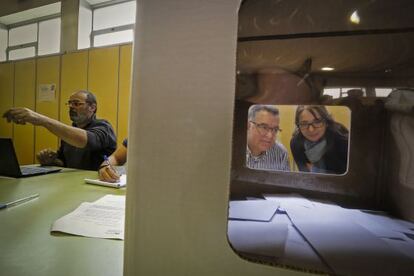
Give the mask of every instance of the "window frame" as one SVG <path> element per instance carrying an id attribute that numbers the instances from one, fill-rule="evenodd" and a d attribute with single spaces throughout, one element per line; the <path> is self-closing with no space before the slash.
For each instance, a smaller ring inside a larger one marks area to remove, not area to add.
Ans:
<path id="1" fill-rule="evenodd" d="M 6 57 L 5 62 L 13 60 L 21 60 L 19 59 L 10 59 L 9 56 L 10 51 L 27 48 L 34 47 L 35 49 L 35 53 L 33 57 L 38 57 L 39 39 L 39 27 L 40 23 L 46 21 L 58 18 L 62 19 L 61 18 L 61 13 L 57 13 L 51 15 L 40 17 L 33 19 L 23 21 L 7 25 L 1 24 L 7 31 L 7 38 Z M 36 24 L 36 41 L 28 43 L 19 44 L 10 46 L 10 30 L 27 25 L 31 25 L 32 24 Z M 58 50 L 60 51 L 56 53 L 50 53 L 53 54 L 58 54 L 62 51 Z M 61 33 L 59 38 L 61 38 Z M 30 58 L 32 57 L 27 57 Z M 21 58 L 24 59 L 26 58 Z"/>
<path id="2" fill-rule="evenodd" d="M 105 45 L 95 46 L 95 37 L 101 35 L 107 34 L 114 33 L 127 30 L 131 30 L 134 32 L 136 20 L 136 17 L 133 24 L 129 24 L 110 27 L 104 29 L 94 30 L 94 23 L 95 11 L 96 11 L 102 8 L 106 8 L 112 6 L 114 6 L 129 2 L 137 2 L 134 0 L 113 0 L 115 1 L 101 3 L 93 5 L 90 6 L 92 13 L 92 17 L 90 39 L 90 48 L 94 48 L 105 47 L 111 45 L 117 45 L 121 44 L 130 43 L 134 41 L 134 37 L 132 41 L 128 42 L 121 42 L 109 44 Z"/>
<path id="3" fill-rule="evenodd" d="M 334 86 L 326 86 L 328 87 L 324 87 L 322 94 L 323 95 L 333 96 L 332 95 L 328 93 L 324 93 L 329 89 L 338 89 L 338 97 L 333 97 L 333 99 L 340 99 L 348 96 L 346 91 L 353 89 L 361 89 L 364 93 L 363 97 L 365 98 L 369 97 L 384 98 L 388 97 L 388 95 L 394 90 L 398 88 L 396 87 L 384 86 L 366 87 L 367 86 L 354 87 Z M 379 93 L 378 94 L 377 89 L 389 90 L 387 95 L 382 95 L 386 93 Z M 370 89 L 374 90 L 375 96 L 374 95 L 368 96 L 370 95 L 366 92 Z"/>

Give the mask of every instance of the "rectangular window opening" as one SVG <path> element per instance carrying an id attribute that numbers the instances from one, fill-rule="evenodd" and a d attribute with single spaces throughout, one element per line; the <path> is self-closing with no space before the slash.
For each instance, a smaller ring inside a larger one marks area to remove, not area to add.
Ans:
<path id="1" fill-rule="evenodd" d="M 94 47 L 117 44 L 122 43 L 132 42 L 133 40 L 133 30 L 126 30 L 122 31 L 97 35 L 94 38 Z"/>
<path id="2" fill-rule="evenodd" d="M 135 23 L 135 17 L 136 1 L 131 1 L 123 3 L 117 5 L 107 6 L 109 7 L 98 8 L 94 10 L 93 19 L 93 30 L 95 31 L 114 27 L 127 25 Z"/>
<path id="3" fill-rule="evenodd" d="M 14 46 L 29 43 L 36 42 L 37 40 L 37 23 L 33 23 L 33 24 L 26 25 L 18 27 L 13 28 L 9 30 L 9 46 Z"/>
<path id="4" fill-rule="evenodd" d="M 9 54 L 8 59 L 10 60 L 14 60 L 27 58 L 34 57 L 35 55 L 35 47 L 31 46 L 33 47 L 28 47 L 9 51 Z"/>
<path id="5" fill-rule="evenodd" d="M 40 22 L 39 25 L 39 40 L 38 44 L 39 46 L 38 55 L 43 55 L 56 53 L 60 53 L 60 35 L 61 19 L 59 18 L 49 20 Z"/>

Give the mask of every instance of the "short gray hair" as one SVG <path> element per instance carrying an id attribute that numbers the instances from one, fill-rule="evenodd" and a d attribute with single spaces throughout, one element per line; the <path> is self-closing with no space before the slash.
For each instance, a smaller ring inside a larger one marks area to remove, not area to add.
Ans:
<path id="1" fill-rule="evenodd" d="M 279 114 L 279 109 L 272 105 L 253 105 L 249 108 L 248 115 L 248 120 L 251 121 L 255 120 L 256 116 L 257 113 L 261 111 L 265 111 L 270 113 L 275 116 L 278 116 Z"/>
<path id="2" fill-rule="evenodd" d="M 85 94 L 86 96 L 86 102 L 90 105 L 95 104 L 95 113 L 94 111 L 95 115 L 97 111 L 97 101 L 96 97 L 92 92 L 85 90 L 78 90 L 77 93 L 80 92 Z"/>

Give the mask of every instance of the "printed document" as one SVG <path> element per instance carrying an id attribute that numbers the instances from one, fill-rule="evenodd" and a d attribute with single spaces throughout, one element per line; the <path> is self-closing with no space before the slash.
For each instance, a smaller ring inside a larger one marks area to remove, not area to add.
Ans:
<path id="1" fill-rule="evenodd" d="M 92 203 L 87 202 L 82 203 L 77 209 L 65 216 L 55 221 L 52 226 L 51 232 L 62 232 L 80 236 L 124 240 L 125 204 L 125 196 L 113 195 L 107 195 Z"/>

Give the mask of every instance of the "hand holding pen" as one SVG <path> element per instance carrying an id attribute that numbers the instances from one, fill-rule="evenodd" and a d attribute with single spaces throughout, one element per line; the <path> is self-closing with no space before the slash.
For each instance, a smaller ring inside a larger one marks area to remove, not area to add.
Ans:
<path id="1" fill-rule="evenodd" d="M 120 176 L 116 169 L 112 166 L 109 158 L 105 155 L 104 156 L 104 161 L 100 167 L 99 170 L 99 179 L 103 181 L 112 182 L 119 182 L 120 178 Z"/>

